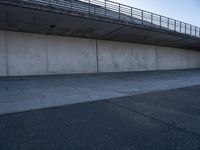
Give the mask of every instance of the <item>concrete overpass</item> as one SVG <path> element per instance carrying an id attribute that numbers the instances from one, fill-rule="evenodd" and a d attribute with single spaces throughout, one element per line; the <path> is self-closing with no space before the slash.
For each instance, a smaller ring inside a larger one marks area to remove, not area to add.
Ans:
<path id="1" fill-rule="evenodd" d="M 134 71 L 153 70 L 179 69 L 196 68 L 200 67 L 200 32 L 199 28 L 188 24 L 149 12 L 110 1 L 86 0 L 79 1 L 75 0 L 2 0 L 0 3 L 0 41 L 1 45 L 0 50 L 1 53 L 0 58 L 0 76 L 29 75 L 52 74 L 85 73 L 108 72 Z"/>
<path id="2" fill-rule="evenodd" d="M 126 42 L 147 44 L 190 49 L 200 50 L 200 28 L 169 18 L 134 8 L 124 5 L 109 1 L 87 0 L 80 1 L 74 0 L 8 0 L 3 0 L 1 3 L 1 22 L 0 27 L 1 29 L 36 33 L 58 35 L 93 38 L 98 39 L 120 41 Z"/>

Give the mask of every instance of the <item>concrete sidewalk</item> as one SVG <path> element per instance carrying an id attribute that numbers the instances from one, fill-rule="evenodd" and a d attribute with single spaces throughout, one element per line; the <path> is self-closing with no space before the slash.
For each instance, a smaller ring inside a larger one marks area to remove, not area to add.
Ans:
<path id="1" fill-rule="evenodd" d="M 63 105 L 93 101 L 113 98 L 126 96 L 157 91 L 173 89 L 197 85 L 200 85 L 200 69 L 196 69 L 192 70 L 171 71 L 149 72 L 142 72 L 120 73 L 97 74 L 85 75 L 77 75 L 55 76 L 21 77 L 4 78 L 0 78 L 0 114 L 10 113 L 24 111 Z"/>

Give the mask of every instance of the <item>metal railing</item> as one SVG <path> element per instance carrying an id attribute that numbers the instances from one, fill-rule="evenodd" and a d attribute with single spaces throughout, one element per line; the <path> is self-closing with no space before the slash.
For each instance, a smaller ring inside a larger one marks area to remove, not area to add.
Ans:
<path id="1" fill-rule="evenodd" d="M 22 1 L 34 3 L 38 3 L 44 5 L 54 6 L 66 9 L 70 9 L 76 11 L 99 16 L 126 22 L 135 24 L 139 24 L 157 28 L 163 29 L 180 33 L 200 38 L 200 28 L 180 21 L 163 16 L 143 10 L 132 7 L 122 4 L 108 0 L 22 0 Z"/>

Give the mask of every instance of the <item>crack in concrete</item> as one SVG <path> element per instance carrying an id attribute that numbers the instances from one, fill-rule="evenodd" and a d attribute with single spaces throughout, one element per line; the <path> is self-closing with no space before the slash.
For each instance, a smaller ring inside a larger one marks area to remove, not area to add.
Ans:
<path id="1" fill-rule="evenodd" d="M 180 131 L 188 133 L 194 136 L 198 139 L 199 143 L 198 149 L 199 148 L 200 150 L 200 134 L 197 133 L 186 129 L 181 127 L 179 127 L 175 125 L 162 120 L 156 118 L 143 113 L 137 111 L 121 105 L 114 103 L 115 102 L 106 101 L 106 103 L 108 103 L 116 107 L 120 108 L 124 110 L 129 111 L 133 113 L 135 113 L 139 115 L 152 120 L 166 125 L 169 127 L 173 128 Z"/>

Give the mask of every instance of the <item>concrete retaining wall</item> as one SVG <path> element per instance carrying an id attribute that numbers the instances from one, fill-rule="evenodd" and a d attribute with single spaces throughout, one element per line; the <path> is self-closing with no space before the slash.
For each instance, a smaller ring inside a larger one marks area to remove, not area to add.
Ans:
<path id="1" fill-rule="evenodd" d="M 158 70 L 163 70 L 180 69 L 185 69 L 200 68 L 200 53 L 199 51 L 195 51 L 183 49 L 174 48 L 164 47 L 157 47 L 157 60 Z"/>
<path id="2" fill-rule="evenodd" d="M 40 35 L 36 34 L 32 34 L 13 32 L 1 31 L 0 34 L 0 76 L 6 76 L 29 75 L 34 75 L 57 74 L 84 73 L 93 73 L 97 71 L 96 52 L 96 40 L 76 38 L 72 38 L 55 36 Z"/>
<path id="3" fill-rule="evenodd" d="M 98 60 L 99 72 L 112 72 L 133 71 L 154 70 L 156 70 L 156 50 L 155 46 L 144 45 L 125 43 L 106 41 L 98 41 Z"/>
<path id="4" fill-rule="evenodd" d="M 0 76 L 6 76 L 7 74 L 7 61 L 6 46 L 6 36 L 5 32 L 1 31 L 0 32 Z"/>
<path id="5" fill-rule="evenodd" d="M 153 46 L 147 45 L 126 43 L 100 40 L 54 36 L 34 34 L 5 31 L 0 31 L 0 76 L 34 75 L 59 74 L 82 73 L 109 72 L 135 71 L 154 70 L 182 69 L 195 68 L 200 68 L 200 52 L 189 50 L 165 47 Z"/>
<path id="6" fill-rule="evenodd" d="M 158 70 L 176 69 L 183 69 L 188 68 L 188 60 L 189 50 L 177 49 L 178 48 L 161 47 L 157 47 L 157 56 Z"/>
<path id="7" fill-rule="evenodd" d="M 8 65 L 8 75 L 12 76 L 17 75 L 37 75 L 46 74 L 47 72 L 47 60 L 46 53 L 45 36 L 41 35 L 33 34 L 29 35 L 24 33 L 18 33 L 8 32 L 7 35 L 7 45 Z"/>
<path id="8" fill-rule="evenodd" d="M 188 68 L 200 68 L 200 52 L 196 51 L 189 51 L 188 54 Z"/>
<path id="9" fill-rule="evenodd" d="M 64 37 L 52 36 L 48 36 L 46 40 L 47 41 L 47 45 L 48 61 L 47 60 L 48 66 L 48 73 L 51 74 L 61 74 L 80 73 L 92 73 L 96 72 L 97 65 L 96 60 L 96 42 L 95 40 L 87 39 L 74 38 Z"/>

